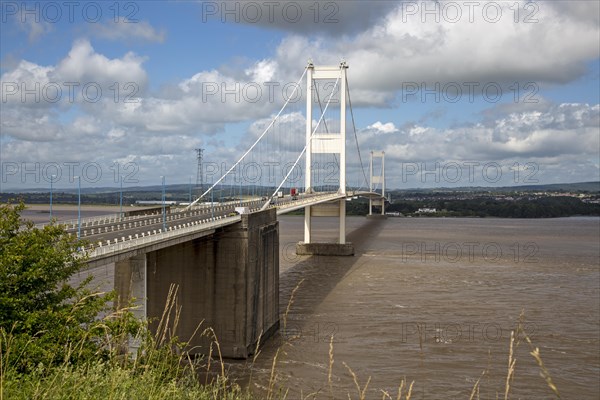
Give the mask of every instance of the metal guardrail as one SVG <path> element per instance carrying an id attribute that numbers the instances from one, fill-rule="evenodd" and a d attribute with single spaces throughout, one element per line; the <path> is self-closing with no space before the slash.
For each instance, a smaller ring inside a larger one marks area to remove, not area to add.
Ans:
<path id="1" fill-rule="evenodd" d="M 112 214 L 82 219 L 81 227 L 82 232 L 82 237 L 103 233 L 116 232 L 123 230 L 142 227 L 162 222 L 162 214 L 154 214 L 138 215 L 126 217 L 119 217 L 118 214 Z M 201 205 L 185 213 L 183 213 L 172 210 L 168 213 L 166 218 L 167 222 L 177 221 L 179 219 L 188 218 L 212 211 L 221 212 L 233 210 L 234 206 L 239 205 L 240 202 L 226 202 L 216 206 L 208 205 Z M 78 228 L 78 220 L 69 220 L 65 221 L 57 221 L 56 224 L 65 226 L 68 230 L 72 231 Z M 258 204 L 262 201 L 253 199 L 242 202 L 243 205 L 250 206 L 254 204 Z M 49 223 L 37 224 L 36 227 L 41 228 Z"/>
<path id="2" fill-rule="evenodd" d="M 82 226 L 85 224 L 91 224 L 98 221 L 106 221 L 115 222 L 118 220 L 124 220 L 124 218 L 120 217 L 120 214 L 104 214 L 104 215 L 93 217 L 87 217 L 81 219 Z M 56 224 L 61 225 L 70 226 L 68 225 L 73 225 L 77 226 L 78 222 L 78 219 L 69 219 L 71 220 L 58 221 L 57 219 Z M 42 228 L 52 224 L 49 222 L 45 222 L 43 223 L 39 223 L 35 225 L 35 227 Z M 127 217 L 132 219 L 133 217 Z M 138 215 L 134 217 L 139 217 Z"/>
<path id="3" fill-rule="evenodd" d="M 182 236 L 200 231 L 217 228 L 237 222 L 241 220 L 241 215 L 227 217 L 216 217 L 205 220 L 200 220 L 185 224 L 184 226 L 169 228 L 165 233 L 161 230 L 148 231 L 148 235 L 141 234 L 143 236 L 136 235 L 135 239 L 130 234 L 127 238 L 123 236 L 121 241 L 115 238 L 116 243 L 102 245 L 100 242 L 91 249 L 85 249 L 89 257 L 87 261 L 93 261 L 93 259 L 113 253 L 118 253 L 125 250 L 129 250 L 146 246 L 151 243 L 157 242 L 179 236 Z"/>
<path id="4" fill-rule="evenodd" d="M 91 227 L 97 223 L 109 224 L 113 223 L 128 222 L 151 217 L 153 215 L 162 216 L 162 213 L 156 214 L 151 214 L 135 215 L 126 217 L 122 217 L 120 213 L 114 213 L 110 214 L 105 214 L 98 216 L 81 218 L 81 227 Z M 77 219 L 68 219 L 70 220 L 56 221 L 56 224 L 67 226 L 68 229 L 76 229 L 80 221 Z M 218 206 L 215 206 L 215 212 L 218 207 L 227 207 L 239 205 L 240 201 L 230 201 L 228 202 L 218 203 Z M 189 211 L 211 210 L 214 206 L 205 204 L 201 204 L 194 207 Z M 50 222 L 35 224 L 36 227 L 41 228 L 51 224 Z M 166 214 L 177 214 L 177 209 L 171 206 L 171 208 Z M 261 200 L 255 199 L 247 200 L 242 201 L 243 204 L 255 202 Z"/>
<path id="5" fill-rule="evenodd" d="M 330 200 L 338 199 L 342 197 L 342 195 L 336 192 L 331 194 L 325 195 L 317 195 L 302 199 L 286 201 L 273 206 L 283 211 L 287 208 L 286 206 L 291 204 L 293 208 L 295 208 L 300 205 L 305 205 L 308 203 L 314 203 L 312 202 L 318 203 Z"/>

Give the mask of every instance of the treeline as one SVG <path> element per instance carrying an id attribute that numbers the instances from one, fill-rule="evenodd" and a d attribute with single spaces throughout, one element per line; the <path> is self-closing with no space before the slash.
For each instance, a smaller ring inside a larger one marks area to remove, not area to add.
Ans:
<path id="1" fill-rule="evenodd" d="M 600 204 L 586 203 L 577 198 L 568 196 L 558 196 L 554 197 L 544 197 L 536 199 L 524 199 L 512 201 L 498 200 L 491 198 L 482 198 L 455 200 L 397 201 L 387 207 L 387 211 L 397 211 L 407 216 L 415 213 L 422 207 L 436 208 L 438 212 L 434 214 L 427 214 L 431 216 L 484 217 L 519 218 L 536 218 L 565 217 L 578 215 L 593 216 L 600 216 Z"/>
<path id="2" fill-rule="evenodd" d="M 4 193 L 0 195 L 0 200 L 4 203 L 18 201 L 22 201 L 28 204 L 47 204 L 51 201 L 48 193 Z M 81 204 L 108 205 L 118 205 L 120 201 L 119 194 L 110 193 L 108 194 L 81 194 Z M 53 193 L 53 203 L 60 204 L 78 204 L 78 197 L 77 193 Z M 132 200 L 135 202 L 132 197 L 123 195 L 123 204 L 130 204 Z"/>
<path id="3" fill-rule="evenodd" d="M 21 200 L 28 204 L 48 204 L 50 201 L 49 193 L 4 193 L 0 194 L 0 201 L 6 203 L 10 201 Z M 120 205 L 120 193 L 111 192 L 109 193 L 81 193 L 81 203 L 91 205 Z M 147 192 L 142 191 L 138 192 L 123 192 L 123 205 L 133 204 L 139 200 L 151 200 L 160 201 L 162 198 L 162 192 Z M 54 192 L 53 195 L 53 202 L 57 204 L 78 204 L 78 193 L 73 193 Z M 189 197 L 188 193 L 165 193 L 165 197 L 167 201 L 188 201 Z"/>
<path id="4" fill-rule="evenodd" d="M 22 201 L 28 204 L 49 204 L 50 200 L 49 192 L 32 192 L 28 193 L 0 193 L 0 201 L 4 203 L 11 201 Z M 85 193 L 82 190 L 81 197 L 81 203 L 91 205 L 119 205 L 120 201 L 120 192 L 112 192 Z M 123 205 L 135 204 L 136 201 L 161 201 L 162 197 L 162 191 L 148 191 L 141 190 L 137 191 L 123 191 Z M 53 202 L 59 204 L 78 204 L 78 194 L 71 192 L 53 192 Z M 189 191 L 178 190 L 176 191 L 167 191 L 165 194 L 166 201 L 173 201 L 188 202 L 190 198 Z M 213 197 L 215 201 L 222 199 L 238 198 L 236 193 L 231 190 L 217 190 Z M 192 201 L 200 194 L 196 190 L 192 194 Z M 210 196 L 207 196 L 207 200 L 210 200 Z"/>

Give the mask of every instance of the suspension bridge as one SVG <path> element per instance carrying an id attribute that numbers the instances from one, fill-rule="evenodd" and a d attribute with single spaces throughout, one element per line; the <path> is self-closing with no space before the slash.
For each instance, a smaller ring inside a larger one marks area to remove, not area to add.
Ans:
<path id="1" fill-rule="evenodd" d="M 268 120 L 259 121 L 251 127 L 249 138 L 242 138 L 238 149 L 243 154 L 192 202 L 185 207 L 158 210 L 154 213 L 128 216 L 116 215 L 63 222 L 67 230 L 91 244 L 86 250 L 89 267 L 114 264 L 114 278 L 120 306 L 125 306 L 131 297 L 135 298 L 137 316 L 149 319 L 163 315 L 166 298 L 173 295 L 173 287 L 177 287 L 176 298 L 181 307 L 176 335 L 182 338 L 192 337 L 200 320 L 214 328 L 225 357 L 247 358 L 260 338 L 266 338 L 279 327 L 279 237 L 277 216 L 304 209 L 304 240 L 295 247 L 298 255 L 352 256 L 354 252 L 352 244 L 346 242 L 346 203 L 360 197 L 369 198 L 369 215 L 385 215 L 385 165 L 383 152 L 370 152 L 369 177 L 361 155 L 347 77 L 348 66 L 343 62 L 336 66 L 316 66 L 309 62 L 278 113 Z M 320 243 L 313 241 L 313 218 L 331 216 L 339 218 L 339 234 L 336 242 Z M 199 353 L 207 350 L 206 338 L 195 338 L 189 345 Z M 351 134 L 347 135 L 347 110 L 352 124 Z M 291 99 L 305 99 L 305 105 Z"/>

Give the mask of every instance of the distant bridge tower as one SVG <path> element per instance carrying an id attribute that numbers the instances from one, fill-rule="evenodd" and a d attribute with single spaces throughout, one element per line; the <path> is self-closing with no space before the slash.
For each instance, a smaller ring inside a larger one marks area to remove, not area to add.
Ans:
<path id="1" fill-rule="evenodd" d="M 323 66 L 319 67 L 309 64 L 307 72 L 306 123 L 305 189 L 307 193 L 313 192 L 312 181 L 312 154 L 339 154 L 339 183 L 338 194 L 346 195 L 346 95 L 347 91 L 346 78 L 347 66 L 345 62 L 341 62 L 339 66 Z M 354 250 L 352 244 L 346 242 L 346 197 L 326 204 L 305 207 L 305 225 L 304 242 L 299 244 L 296 250 L 298 254 L 327 255 L 354 255 Z M 312 96 L 314 81 L 319 80 L 337 80 L 338 78 L 340 117 L 339 124 L 340 132 L 318 133 L 313 134 L 313 96 Z M 311 232 L 311 222 L 313 216 L 339 216 L 339 236 L 338 243 L 312 243 Z"/>
<path id="2" fill-rule="evenodd" d="M 385 215 L 385 154 L 383 151 L 379 152 L 375 152 L 371 151 L 370 156 L 370 192 L 373 193 L 375 189 L 377 184 L 381 184 L 381 198 L 369 198 L 369 215 L 373 215 L 373 206 L 381 206 L 381 215 Z M 380 174 L 376 176 L 374 174 L 374 159 L 378 159 L 377 158 L 381 159 L 381 165 Z"/>

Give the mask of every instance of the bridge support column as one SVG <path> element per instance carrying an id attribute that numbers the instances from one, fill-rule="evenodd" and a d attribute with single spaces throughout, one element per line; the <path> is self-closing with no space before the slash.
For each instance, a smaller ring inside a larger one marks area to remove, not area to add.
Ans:
<path id="1" fill-rule="evenodd" d="M 346 242 L 346 199 L 341 199 L 339 205 L 339 244 L 343 246 Z"/>
<path id="2" fill-rule="evenodd" d="M 126 260 L 115 263 L 115 289 L 117 293 L 117 307 L 121 308 L 129 306 L 129 302 L 133 297 L 135 309 L 132 311 L 138 318 L 146 318 L 146 254 L 142 254 L 130 258 Z"/>
<path id="3" fill-rule="evenodd" d="M 148 317 L 160 319 L 163 314 L 166 298 L 172 284 L 177 286 L 176 304 L 169 319 L 174 320 L 175 312 L 180 312 L 178 326 L 171 328 L 174 336 L 189 343 L 188 349 L 191 353 L 208 354 L 213 338 L 200 335 L 205 328 L 212 327 L 220 345 L 222 356 L 228 358 L 246 358 L 254 352 L 259 336 L 263 341 L 279 328 L 279 236 L 275 208 L 243 215 L 241 222 L 226 227 L 212 235 L 148 253 Z M 157 329 L 158 320 L 151 323 L 151 329 Z"/>
<path id="4" fill-rule="evenodd" d="M 306 243 L 310 243 L 311 241 L 311 223 L 312 213 L 311 206 L 306 206 L 308 207 L 305 207 L 304 230 L 304 242 Z"/>
<path id="5" fill-rule="evenodd" d="M 299 242 L 296 246 L 296 254 L 301 255 L 343 256 L 350 256 L 354 255 L 354 248 L 352 243 L 347 243 L 345 234 L 346 230 L 345 224 L 346 220 L 346 199 L 341 199 L 332 202 L 311 206 L 308 214 L 305 210 L 305 242 Z M 311 221 L 312 217 L 339 217 L 338 243 L 316 242 L 312 242 L 310 230 L 312 224 Z"/>

